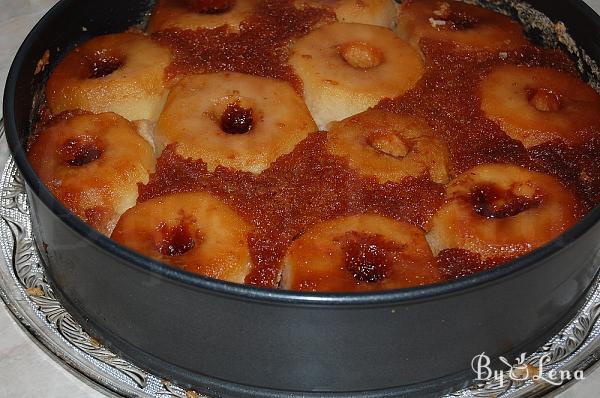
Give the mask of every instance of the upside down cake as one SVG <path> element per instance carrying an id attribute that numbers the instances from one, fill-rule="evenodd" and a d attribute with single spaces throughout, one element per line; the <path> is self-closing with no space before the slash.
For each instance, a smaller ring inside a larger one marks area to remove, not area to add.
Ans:
<path id="1" fill-rule="evenodd" d="M 521 26 L 508 16 L 455 0 L 372 0 L 158 0 L 146 28 L 95 37 L 71 50 L 52 71 L 46 86 L 46 105 L 29 145 L 29 160 L 45 185 L 71 211 L 95 229 L 132 250 L 190 273 L 262 287 L 318 292 L 360 292 L 416 287 L 452 280 L 492 268 L 526 254 L 560 236 L 600 202 L 600 95 L 581 79 L 574 63 L 561 50 L 539 47 L 527 39 Z"/>

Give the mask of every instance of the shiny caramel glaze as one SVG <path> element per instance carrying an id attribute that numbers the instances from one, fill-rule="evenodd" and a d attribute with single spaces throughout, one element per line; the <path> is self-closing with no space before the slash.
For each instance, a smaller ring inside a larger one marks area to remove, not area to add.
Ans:
<path id="1" fill-rule="evenodd" d="M 563 217 L 549 233 L 545 231 L 532 233 L 532 237 L 521 237 L 524 245 L 495 253 L 488 249 L 482 261 L 489 263 L 489 256 L 496 258 L 492 264 L 510 260 L 522 253 L 547 242 L 573 224 L 583 213 L 598 203 L 600 173 L 591 153 L 600 149 L 597 138 L 583 143 L 569 145 L 560 141 L 553 141 L 528 149 L 520 142 L 509 137 L 498 124 L 488 119 L 480 108 L 481 101 L 478 89 L 481 81 L 493 70 L 501 65 L 527 65 L 531 67 L 551 68 L 575 76 L 574 65 L 559 51 L 529 47 L 500 54 L 486 51 L 457 52 L 451 44 L 422 40 L 421 49 L 428 61 L 426 73 L 415 89 L 402 97 L 381 101 L 379 108 L 402 114 L 408 113 L 425 118 L 439 136 L 444 138 L 449 147 L 451 164 L 451 174 L 454 178 L 476 166 L 498 162 L 522 166 L 530 170 L 542 172 L 557 179 L 553 185 L 560 194 L 555 199 L 565 198 L 567 205 L 559 215 Z M 507 239 L 520 235 L 518 227 L 510 234 L 510 228 L 506 226 Z M 499 177 L 499 181 L 510 181 L 510 175 Z M 437 253 L 447 245 L 438 245 L 433 252 Z M 466 250 L 480 250 L 472 246 Z M 600 133 L 596 130 L 595 137 Z M 455 243 L 449 246 L 459 246 Z"/>
<path id="2" fill-rule="evenodd" d="M 167 70 L 169 77 L 173 79 L 181 75 L 227 71 L 243 73 L 280 79 L 289 82 L 298 92 L 302 92 L 302 84 L 287 62 L 290 42 L 294 39 L 302 36 L 321 24 L 334 21 L 336 16 L 329 10 L 310 7 L 298 9 L 288 0 L 261 0 L 257 5 L 253 15 L 240 26 L 239 32 L 232 32 L 226 27 L 212 29 L 186 30 L 167 29 L 152 35 L 157 41 L 171 47 L 175 57 L 174 61 Z"/>
<path id="3" fill-rule="evenodd" d="M 252 226 L 237 215 L 235 211 L 208 193 L 182 193 L 156 198 L 137 205 L 126 212 L 120 219 L 112 234 L 112 239 L 142 254 L 189 272 L 232 282 L 243 283 L 251 268 L 248 246 L 248 236 L 252 230 Z"/>
<path id="4" fill-rule="evenodd" d="M 442 280 L 422 230 L 413 225 L 396 221 L 382 216 L 367 214 L 338 218 L 311 227 L 293 242 L 284 260 L 282 288 L 292 290 L 318 292 L 350 292 L 388 290 L 419 286 L 436 283 Z"/>
<path id="5" fill-rule="evenodd" d="M 571 144 L 579 144 L 588 140 L 594 135 L 589 133 L 600 130 L 600 95 L 591 87 L 575 76 L 547 68 L 509 65 L 495 68 L 482 82 L 479 88 L 482 109 L 489 118 L 497 122 L 509 136 L 521 142 L 528 148 L 557 139 L 562 139 Z"/>
<path id="6" fill-rule="evenodd" d="M 400 114 L 409 114 L 425 119 L 439 137 L 445 140 L 449 148 L 451 177 L 455 177 L 475 166 L 487 163 L 506 163 L 518 165 L 552 175 L 576 194 L 586 205 L 587 210 L 597 204 L 600 192 L 600 175 L 593 153 L 600 148 L 597 138 L 578 144 L 569 144 L 559 141 L 552 141 L 535 147 L 525 148 L 522 143 L 509 137 L 499 125 L 488 118 L 481 109 L 480 84 L 491 71 L 501 65 L 522 65 L 550 68 L 576 76 L 576 70 L 572 62 L 560 51 L 529 46 L 500 55 L 495 52 L 482 51 L 456 52 L 451 44 L 423 40 L 420 46 L 427 60 L 425 74 L 415 88 L 403 96 L 381 101 L 377 108 Z M 589 133 L 600 138 L 600 129 Z"/>
<path id="7" fill-rule="evenodd" d="M 280 158 L 258 175 L 217 166 L 213 171 L 201 160 L 186 159 L 179 155 L 175 143 L 166 147 L 148 184 L 140 186 L 140 204 L 163 195 L 185 192 L 208 192 L 230 207 L 254 229 L 247 240 L 252 269 L 244 281 L 249 284 L 268 287 L 277 287 L 285 253 L 304 233 L 332 220 L 366 213 L 379 215 L 423 229 L 431 229 L 432 216 L 443 207 L 445 187 L 432 181 L 427 175 L 406 178 L 396 182 L 383 183 L 352 168 L 347 158 L 329 153 L 325 132 L 310 135 L 290 153 Z M 423 37 L 417 44 L 424 61 L 423 77 L 403 95 L 382 100 L 376 107 L 380 110 L 427 121 L 435 137 L 445 143 L 448 149 L 448 177 L 452 179 L 479 165 L 502 163 L 545 174 L 560 186 L 558 198 L 570 197 L 574 202 L 571 215 L 564 213 L 565 219 L 577 220 L 600 201 L 600 132 L 594 126 L 585 129 L 590 139 L 574 142 L 557 138 L 529 148 L 507 135 L 504 129 L 483 112 L 480 85 L 496 68 L 511 65 L 550 69 L 576 77 L 577 69 L 561 51 L 536 48 L 521 40 L 499 43 L 494 37 L 482 36 L 479 45 L 458 45 L 449 31 L 436 38 Z M 154 34 L 151 38 L 173 49 L 174 60 L 167 70 L 169 79 L 175 82 L 187 74 L 232 71 L 277 78 L 292 84 L 298 93 L 303 93 L 302 84 L 288 64 L 290 44 L 312 30 L 336 19 L 328 9 L 294 8 L 291 0 L 260 0 L 253 16 L 241 23 L 239 32 L 231 32 L 227 27 L 181 31 L 170 29 Z M 389 252 L 397 252 L 399 246 L 377 234 L 345 233 L 339 242 L 345 254 L 343 266 L 364 283 L 381 283 L 389 274 Z M 543 203 L 538 196 L 508 195 L 491 184 L 479 184 L 467 197 L 473 213 L 484 220 L 507 220 L 539 208 Z M 464 249 L 453 248 L 439 251 L 436 260 L 442 279 L 447 280 L 492 268 L 515 257 L 518 253 L 495 253 L 489 257 Z M 180 255 L 194 248 L 185 223 L 159 228 L 162 235 L 157 244 L 162 256 Z M 248 107 L 241 103 L 226 106 L 219 123 L 233 134 L 243 134 L 258 121 Z M 347 58 L 353 68 L 377 68 L 384 58 L 376 51 L 368 51 L 363 42 L 338 47 L 339 54 Z M 68 160 L 77 163 L 92 161 L 98 154 L 97 147 L 86 142 L 67 147 Z M 553 100 L 554 93 L 542 90 L 531 94 L 531 103 L 545 112 L 555 111 L 562 103 Z M 92 66 L 93 77 L 119 70 L 119 59 L 107 59 Z M 404 152 L 394 139 L 376 142 L 377 149 L 395 156 Z M 452 20 L 465 30 L 474 24 L 468 14 Z M 204 234 L 199 234 L 197 241 L 203 242 Z M 546 243 L 536 240 L 527 244 Z"/>
<path id="8" fill-rule="evenodd" d="M 468 250 L 460 249 L 447 249 L 440 252 L 436 258 L 437 267 L 443 279 L 448 280 L 471 276 L 478 273 L 492 269 L 509 260 L 498 257 L 484 259 L 477 253 Z"/>
<path id="9" fill-rule="evenodd" d="M 446 184 L 449 179 L 449 167 L 448 150 L 444 141 L 437 137 L 428 125 L 425 120 L 406 115 L 400 115 L 375 109 L 371 109 L 332 125 L 328 135 L 328 148 L 331 153 L 347 158 L 350 166 L 362 174 L 369 176 L 374 176 L 382 183 L 389 181 L 400 181 L 408 176 L 416 177 L 427 176 L 437 183 Z"/>
<path id="10" fill-rule="evenodd" d="M 168 144 L 175 142 L 179 143 L 177 150 L 182 156 L 205 160 L 211 170 L 220 165 L 236 169 L 258 173 L 264 170 L 280 156 L 289 152 L 310 133 L 317 131 L 317 127 L 301 97 L 286 83 L 275 79 L 228 72 L 188 76 L 179 81 L 171 90 L 156 127 L 156 140 L 160 151 Z"/>
<path id="11" fill-rule="evenodd" d="M 136 203 L 138 193 L 137 184 L 147 182 L 154 165 L 154 155 L 151 147 L 137 132 L 133 124 L 116 114 L 106 113 L 95 115 L 78 112 L 59 116 L 37 134 L 32 140 L 28 153 L 29 161 L 41 180 L 57 198 L 70 210 L 100 232 L 109 235 L 121 214 Z"/>
<path id="12" fill-rule="evenodd" d="M 165 93 L 165 69 L 171 62 L 170 50 L 140 33 L 128 32 L 95 37 L 72 50 L 58 65 L 50 75 L 45 92 L 49 108 L 54 115 L 65 111 L 80 109 L 96 113 L 107 112 L 114 112 L 132 121 L 142 119 L 157 120 Z"/>
<path id="13" fill-rule="evenodd" d="M 154 8 L 148 24 L 148 32 L 154 32 L 170 28 L 181 29 L 189 29 L 194 30 L 203 28 L 208 29 L 223 26 L 232 31 L 238 31 L 241 23 L 252 15 L 257 2 L 257 0 L 159 0 Z"/>
<path id="14" fill-rule="evenodd" d="M 254 267 L 246 283 L 263 286 L 276 286 L 281 270 L 281 262 L 287 249 L 297 237 L 312 226 L 335 218 L 367 212 L 382 214 L 396 220 L 427 228 L 433 214 L 441 208 L 443 187 L 426 178 L 408 178 L 399 183 L 380 184 L 376 179 L 363 176 L 351 168 L 347 160 L 327 153 L 325 135 L 319 133 L 309 137 L 290 154 L 281 158 L 261 174 L 253 176 L 220 168 L 208 173 L 204 162 L 186 160 L 176 155 L 175 147 L 168 147 L 159 161 L 159 168 L 149 185 L 141 188 L 141 201 L 166 193 L 184 191 L 207 190 L 229 203 L 256 228 L 249 242 Z M 517 165 L 552 176 L 583 204 L 572 212 L 573 221 L 600 200 L 600 170 L 595 160 L 600 146 L 599 139 L 573 145 L 553 141 L 528 149 L 508 136 L 496 123 L 488 119 L 480 108 L 479 84 L 492 70 L 501 65 L 524 65 L 549 68 L 575 75 L 575 67 L 562 52 L 529 46 L 501 53 L 490 51 L 456 51 L 454 44 L 423 39 L 419 47 L 426 62 L 423 76 L 413 89 L 398 97 L 381 101 L 376 108 L 401 115 L 410 115 L 427 121 L 436 136 L 447 144 L 449 155 L 449 177 L 454 178 L 477 165 L 497 162 Z M 444 273 L 446 279 L 469 274 L 469 269 L 486 269 L 515 257 L 514 257 L 462 261 L 465 265 L 463 271 L 455 269 Z M 440 251 L 437 264 L 443 264 L 443 256 L 450 252 Z M 477 258 L 477 254 L 467 253 L 460 258 Z"/>
<path id="15" fill-rule="evenodd" d="M 181 192 L 208 191 L 236 209 L 255 229 L 248 240 L 254 267 L 245 282 L 253 285 L 276 287 L 279 280 L 283 258 L 290 244 L 308 228 L 324 221 L 340 217 L 365 213 L 379 214 L 398 221 L 424 227 L 441 204 L 443 196 L 443 186 L 433 183 L 427 178 L 408 178 L 399 183 L 380 184 L 374 178 L 364 177 L 351 169 L 345 159 L 329 154 L 326 148 L 326 134 L 314 133 L 298 145 L 293 152 L 280 158 L 268 169 L 258 175 L 217 167 L 213 172 L 209 172 L 204 162 L 185 159 L 178 155 L 174 145 L 167 147 L 158 160 L 156 173 L 152 175 L 149 185 L 140 186 L 140 203 L 163 195 Z"/>
<path id="16" fill-rule="evenodd" d="M 517 48 L 528 43 L 521 26 L 509 17 L 481 7 L 453 0 L 408 0 L 403 2 L 400 8 L 397 32 L 401 37 L 417 46 L 422 38 L 453 43 L 457 47 L 462 50 L 485 49 L 499 51 Z"/>
<path id="17" fill-rule="evenodd" d="M 573 194 L 553 177 L 512 165 L 498 164 L 486 164 L 474 168 L 460 175 L 447 186 L 445 204 L 433 218 L 427 238 L 435 255 L 446 249 L 463 249 L 479 254 L 484 259 L 499 257 L 509 259 L 524 255 L 554 239 L 575 224 L 579 215 L 579 203 Z"/>

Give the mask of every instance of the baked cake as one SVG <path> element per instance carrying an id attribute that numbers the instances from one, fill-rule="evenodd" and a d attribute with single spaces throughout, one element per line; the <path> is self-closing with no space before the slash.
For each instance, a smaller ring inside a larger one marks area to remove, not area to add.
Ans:
<path id="1" fill-rule="evenodd" d="M 66 207 L 92 227 L 130 249 L 190 273 L 254 286 L 316 292 L 360 292 L 416 287 L 448 281 L 496 267 L 547 244 L 565 232 L 600 202 L 600 95 L 580 77 L 575 64 L 560 50 L 540 47 L 529 41 L 517 21 L 491 10 L 454 0 L 373 0 L 158 0 L 145 30 L 135 29 L 93 38 L 70 51 L 51 72 L 46 88 L 45 118 L 30 139 L 29 158 L 42 181 Z"/>

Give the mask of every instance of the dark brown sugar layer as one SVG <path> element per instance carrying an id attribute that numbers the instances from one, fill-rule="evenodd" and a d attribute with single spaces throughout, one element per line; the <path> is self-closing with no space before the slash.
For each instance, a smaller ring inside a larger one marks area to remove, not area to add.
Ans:
<path id="1" fill-rule="evenodd" d="M 393 263 L 400 257 L 404 247 L 394 242 L 388 241 L 381 235 L 373 235 L 355 232 L 350 232 L 345 234 L 342 238 L 338 239 L 344 253 L 344 267 L 357 281 L 372 283 L 382 281 L 389 277 L 392 272 Z"/>
<path id="2" fill-rule="evenodd" d="M 424 118 L 439 136 L 445 140 L 449 147 L 452 177 L 455 177 L 477 165 L 489 163 L 509 163 L 553 175 L 579 196 L 586 211 L 598 203 L 600 192 L 600 176 L 596 160 L 599 143 L 600 129 L 579 132 L 590 136 L 584 144 L 570 145 L 558 140 L 527 149 L 519 142 L 509 137 L 498 124 L 489 120 L 481 110 L 478 89 L 480 83 L 495 67 L 508 64 L 551 68 L 573 75 L 578 73 L 574 64 L 564 53 L 558 50 L 527 46 L 508 52 L 466 52 L 456 51 L 452 44 L 434 42 L 423 40 L 420 45 L 426 61 L 426 73 L 416 87 L 401 97 L 383 100 L 377 107 L 390 112 L 411 114 Z"/>
<path id="3" fill-rule="evenodd" d="M 167 70 L 167 75 L 169 79 L 188 74 L 230 71 L 280 79 L 289 82 L 298 92 L 302 92 L 302 83 L 287 62 L 291 40 L 304 35 L 320 24 L 335 21 L 335 14 L 327 9 L 307 7 L 301 9 L 295 8 L 291 1 L 271 0 L 260 1 L 253 15 L 241 24 L 239 32 L 232 32 L 225 26 L 214 29 L 185 30 L 169 29 L 154 33 L 154 39 L 170 48 L 174 55 L 174 60 Z"/>
<path id="4" fill-rule="evenodd" d="M 278 278 L 282 259 L 291 242 L 308 228 L 320 222 L 342 216 L 371 212 L 383 215 L 424 228 L 443 201 L 443 186 L 432 182 L 428 177 L 406 179 L 401 183 L 380 184 L 373 178 L 365 178 L 349 168 L 345 160 L 328 154 L 325 145 L 325 133 L 315 133 L 299 144 L 291 154 L 283 156 L 267 170 L 259 175 L 230 170 L 220 167 L 209 173 L 204 162 L 187 160 L 177 154 L 174 146 L 168 147 L 158 160 L 156 172 L 152 176 L 148 185 L 140 185 L 139 203 L 159 196 L 181 192 L 208 191 L 232 206 L 255 226 L 255 231 L 249 240 L 254 269 L 247 279 L 247 283 L 260 286 L 275 287 Z"/>
<path id="5" fill-rule="evenodd" d="M 424 228 L 443 202 L 444 187 L 431 181 L 427 176 L 417 179 L 409 178 L 400 183 L 379 184 L 374 179 L 361 177 L 349 168 L 345 160 L 328 154 L 324 146 L 326 133 L 316 133 L 300 144 L 293 153 L 282 157 L 267 170 L 258 176 L 219 168 L 213 173 L 208 172 L 203 162 L 186 160 L 176 154 L 173 146 L 166 149 L 158 160 L 157 168 L 148 185 L 140 187 L 140 202 L 165 194 L 203 190 L 209 191 L 234 207 L 255 226 L 256 230 L 249 240 L 255 269 L 247 279 L 247 283 L 261 286 L 276 287 L 282 258 L 293 239 L 315 223 L 342 216 L 367 212 L 374 212 Z M 526 150 L 521 143 L 510 138 L 494 123 L 485 118 L 480 109 L 476 88 L 487 72 L 499 65 L 512 64 L 551 67 L 575 75 L 575 67 L 567 57 L 559 51 L 528 46 L 505 54 L 483 52 L 457 53 L 450 44 L 424 42 L 421 47 L 427 63 L 426 73 L 417 86 L 402 97 L 383 100 L 378 108 L 397 113 L 407 113 L 423 117 L 449 145 L 452 175 L 456 176 L 476 165 L 487 163 L 510 163 L 554 175 L 580 198 L 582 215 L 600 200 L 600 167 L 596 162 L 600 139 L 593 139 L 578 147 L 572 147 L 560 142 L 552 142 Z M 470 271 L 487 269 L 502 260 L 481 262 L 475 254 L 445 252 L 438 257 L 447 278 L 467 275 Z M 450 266 L 450 258 L 468 266 Z"/>
<path id="6" fill-rule="evenodd" d="M 499 258 L 483 260 L 479 254 L 467 250 L 459 249 L 447 249 L 440 252 L 436 259 L 437 265 L 443 278 L 450 280 L 473 275 L 493 268 L 507 260 Z"/>
<path id="7" fill-rule="evenodd" d="M 208 192 L 231 207 L 255 229 L 247 239 L 253 269 L 245 279 L 248 284 L 272 288 L 278 287 L 283 260 L 292 243 L 310 228 L 323 222 L 346 216 L 373 213 L 414 225 L 428 232 L 433 216 L 444 206 L 447 186 L 434 182 L 428 173 L 386 183 L 352 168 L 347 158 L 334 155 L 327 148 L 327 132 L 313 132 L 291 152 L 280 157 L 265 170 L 257 174 L 234 170 L 221 166 L 209 168 L 203 160 L 186 159 L 177 153 L 177 142 L 167 146 L 157 159 L 156 167 L 147 184 L 139 184 L 138 204 L 169 194 L 188 192 Z M 380 113 L 406 115 L 422 120 L 449 154 L 449 174 L 441 182 L 446 183 L 478 165 L 494 163 L 512 164 L 554 176 L 576 198 L 573 212 L 579 219 L 600 202 L 600 124 L 575 132 L 584 138 L 573 143 L 558 138 L 530 148 L 512 138 L 482 110 L 481 83 L 498 67 L 508 65 L 546 68 L 579 77 L 575 64 L 562 51 L 525 45 L 504 51 L 462 48 L 451 43 L 423 39 L 418 45 L 426 67 L 423 76 L 414 87 L 401 96 L 382 100 L 376 107 Z M 171 50 L 173 57 L 165 72 L 168 88 L 183 76 L 228 71 L 278 79 L 290 84 L 301 95 L 304 85 L 287 62 L 293 42 L 321 25 L 335 21 L 335 14 L 330 10 L 310 7 L 296 8 L 291 0 L 260 0 L 251 15 L 233 30 L 225 26 L 210 29 L 182 30 L 171 28 L 153 32 L 150 38 Z M 487 219 L 509 218 L 542 205 L 537 197 L 507 194 L 492 184 L 476 187 L 469 195 L 472 211 Z M 342 243 L 349 254 L 346 265 L 360 282 L 377 284 L 387 272 L 384 252 L 368 252 L 373 247 L 387 245 L 366 239 Z M 479 254 L 460 249 L 444 249 L 436 255 L 437 266 L 445 281 L 489 269 L 514 258 L 484 258 Z M 261 115 L 240 103 L 231 103 L 218 120 L 222 130 L 230 136 L 245 135 L 253 129 Z M 96 141 L 67 141 L 61 147 L 63 162 L 74 167 L 92 163 L 103 155 Z M 202 241 L 192 243 L 183 229 L 161 229 L 164 240 L 157 244 L 162 255 L 177 256 Z M 561 112 L 561 95 L 541 89 L 529 94 L 530 105 L 541 112 Z M 102 79 L 120 66 L 118 59 L 107 59 L 92 65 L 90 79 Z M 51 117 L 43 111 L 44 129 L 86 112 L 71 110 Z M 199 12 L 207 13 L 228 7 L 229 1 L 188 1 L 191 7 L 209 7 Z M 86 219 L 101 218 L 97 209 L 91 209 Z M 468 19 L 459 19 L 455 22 L 468 25 Z M 376 128 L 367 124 L 364 129 Z"/>

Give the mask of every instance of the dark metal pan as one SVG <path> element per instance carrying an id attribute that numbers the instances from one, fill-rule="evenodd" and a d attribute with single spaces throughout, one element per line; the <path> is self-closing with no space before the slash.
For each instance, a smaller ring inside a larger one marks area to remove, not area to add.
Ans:
<path id="1" fill-rule="evenodd" d="M 559 239 L 529 255 L 493 270 L 446 284 L 417 289 L 370 294 L 346 295 L 303 294 L 259 289 L 202 278 L 169 267 L 129 251 L 89 228 L 60 204 L 41 183 L 27 161 L 24 146 L 32 126 L 31 115 L 48 74 L 58 59 L 77 43 L 96 35 L 123 30 L 142 21 L 151 6 L 150 1 L 116 0 L 93 1 L 65 0 L 59 2 L 30 33 L 16 56 L 7 81 L 4 102 L 5 125 L 10 148 L 25 179 L 32 208 L 35 237 L 57 295 L 78 321 L 104 344 L 143 367 L 178 382 L 215 396 L 240 397 L 336 396 L 383 397 L 406 395 L 436 395 L 467 384 L 473 377 L 470 366 L 472 358 L 483 351 L 493 357 L 533 351 L 566 323 L 581 303 L 600 266 L 600 212 L 598 208 Z M 600 62 L 600 18 L 580 0 L 547 1 L 535 0 L 531 4 L 554 20 L 563 21 L 576 41 L 593 59 Z M 41 73 L 33 73 L 46 50 L 50 52 L 50 65 Z"/>

